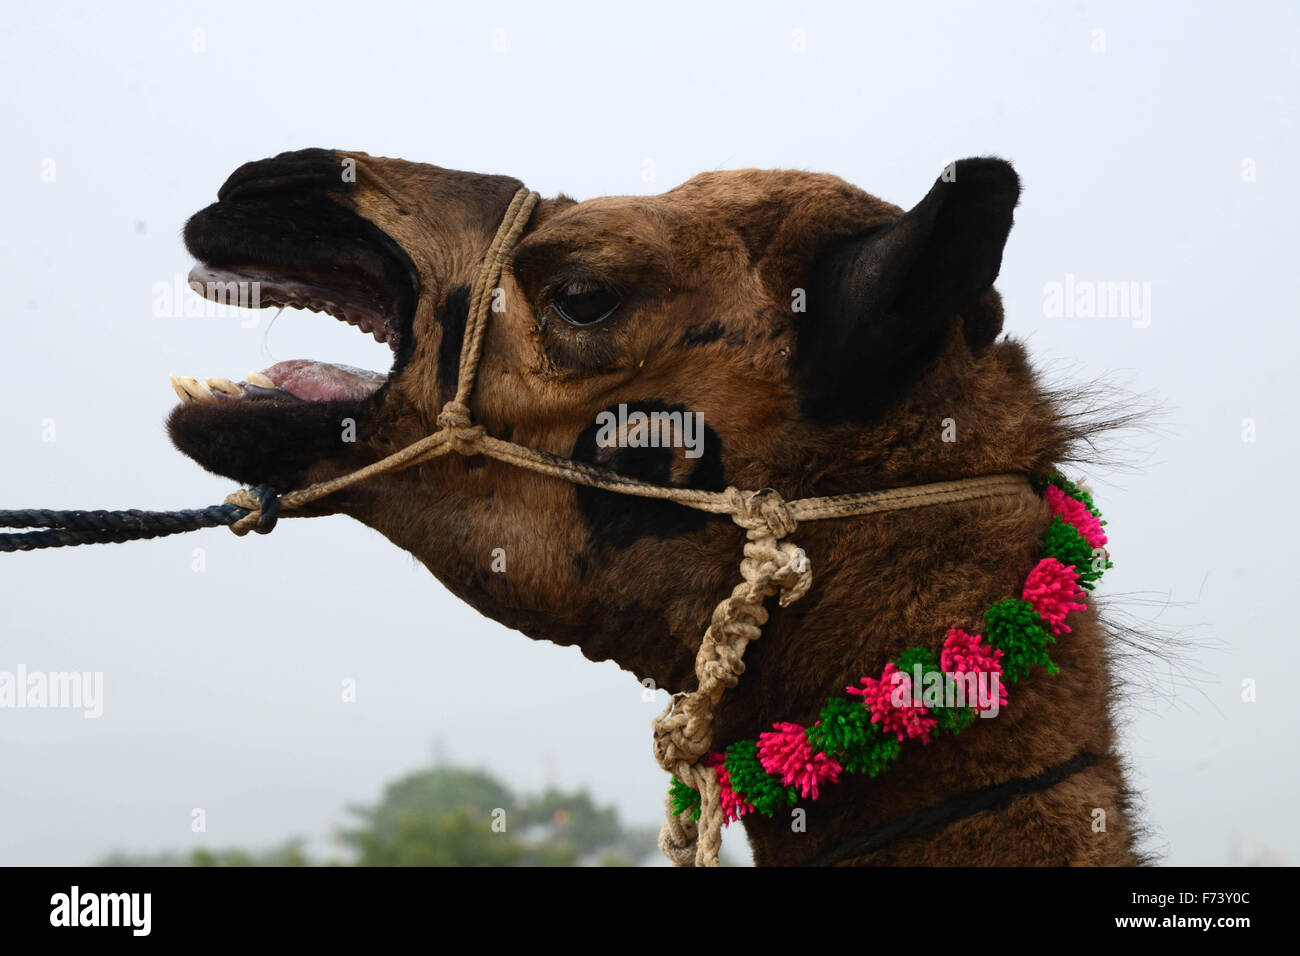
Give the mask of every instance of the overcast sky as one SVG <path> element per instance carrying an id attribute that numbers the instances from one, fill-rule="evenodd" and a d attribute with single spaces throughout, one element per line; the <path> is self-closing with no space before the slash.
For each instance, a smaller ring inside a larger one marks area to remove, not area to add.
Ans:
<path id="1" fill-rule="evenodd" d="M 1086 469 L 1108 521 L 1116 565 L 1099 590 L 1112 606 L 1183 639 L 1176 668 L 1148 658 L 1132 667 L 1125 743 L 1155 846 L 1172 865 L 1267 860 L 1295 863 L 1300 849 L 1295 758 L 1294 483 L 1297 403 L 1297 13 L 1293 4 L 792 3 L 591 5 L 538 4 L 240 3 L 24 4 L 9 7 L 0 36 L 0 190 L 4 344 L 0 351 L 0 507 L 177 508 L 219 503 L 232 487 L 173 451 L 161 424 L 174 402 L 168 373 L 236 378 L 276 360 L 309 357 L 386 370 L 388 350 L 337 321 L 288 310 L 274 323 L 154 314 L 155 286 L 176 282 L 191 266 L 178 232 L 239 163 L 306 146 L 336 147 L 518 177 L 547 196 L 662 192 L 700 171 L 755 166 L 830 171 L 902 207 L 915 204 L 950 159 L 994 153 L 1015 163 L 1025 187 L 999 280 L 1009 329 L 1059 381 L 1114 383 L 1163 406 L 1161 431 L 1128 435 L 1130 470 Z M 429 763 L 440 738 L 447 759 L 485 766 L 521 788 L 584 785 L 634 823 L 658 824 L 666 779 L 651 757 L 649 723 L 656 712 L 631 674 L 510 632 L 461 605 L 409 556 L 348 518 L 286 522 L 271 536 L 238 539 L 222 529 L 151 542 L 0 556 L 0 670 L 103 671 L 103 716 L 64 710 L 0 710 L 0 864 L 82 864 L 114 848 L 142 851 L 272 843 L 298 834 L 323 844 L 348 803 L 375 801 L 385 781 Z M 1046 287 L 1070 277 L 1149 288 L 1149 314 L 1092 318 L 1051 315 Z M 356 680 L 357 703 L 340 702 L 340 681 Z M 191 833 L 192 809 L 206 810 L 207 833 Z M 1257 680 L 1257 701 L 1243 702 L 1243 680 Z"/>

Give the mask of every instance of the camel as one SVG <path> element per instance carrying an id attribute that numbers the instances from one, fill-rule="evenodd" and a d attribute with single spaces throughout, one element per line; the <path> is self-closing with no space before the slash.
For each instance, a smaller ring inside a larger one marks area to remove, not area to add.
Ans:
<path id="1" fill-rule="evenodd" d="M 550 455 L 676 489 L 773 489 L 786 501 L 997 475 L 1051 476 L 1089 441 L 1088 427 L 1037 377 L 1021 344 L 1001 336 L 1004 312 L 994 284 L 1021 191 L 1018 176 L 1006 161 L 979 157 L 952 163 L 908 212 L 827 173 L 750 169 L 704 173 L 658 196 L 542 197 L 525 216 L 492 295 L 470 411 L 484 432 Z M 500 224 L 523 187 L 519 180 L 343 151 L 308 148 L 240 166 L 185 229 L 194 286 L 213 298 L 233 283 L 256 283 L 261 303 L 313 308 L 348 322 L 390 346 L 394 362 L 386 375 L 304 360 L 279 363 L 244 380 L 173 378 L 180 399 L 167 424 L 175 446 L 208 470 L 247 484 L 296 489 L 365 467 L 431 434 L 454 396 L 475 280 Z M 355 517 L 419 559 L 452 593 L 505 626 L 615 662 L 648 685 L 679 695 L 696 688 L 695 657 L 711 613 L 732 588 L 745 530 L 726 517 L 567 481 L 464 450 L 340 489 L 302 510 Z M 1134 802 L 1116 746 L 1106 632 L 1093 607 L 1066 602 L 1070 625 L 1056 628 L 1049 665 L 1025 669 L 993 720 L 972 720 L 958 733 L 915 733 L 884 773 L 833 773 L 819 791 L 779 786 L 764 807 L 724 787 L 728 818 L 742 820 L 758 865 L 1130 865 L 1138 862 Z M 762 636 L 745 650 L 743 673 L 713 713 L 711 763 L 730 744 L 787 727 L 823 727 L 829 696 L 867 704 L 863 680 L 905 654 L 947 658 L 954 632 L 977 648 L 986 609 L 1024 594 L 1055 521 L 1051 501 L 1025 484 L 1019 493 L 799 524 L 797 541 L 815 569 L 814 584 L 796 605 L 771 607 Z M 1093 509 L 1088 494 L 1057 476 L 1055 501 Z M 690 818 L 692 792 L 676 783 L 679 824 Z"/>

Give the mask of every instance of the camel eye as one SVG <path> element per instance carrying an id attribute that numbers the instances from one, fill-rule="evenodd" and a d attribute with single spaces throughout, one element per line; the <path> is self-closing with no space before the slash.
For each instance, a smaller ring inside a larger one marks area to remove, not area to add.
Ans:
<path id="1" fill-rule="evenodd" d="M 558 289 L 553 296 L 552 304 L 556 312 L 570 325 L 581 327 L 594 325 L 609 317 L 617 308 L 620 303 L 620 298 L 616 292 L 603 286 L 574 281 L 566 284 Z"/>

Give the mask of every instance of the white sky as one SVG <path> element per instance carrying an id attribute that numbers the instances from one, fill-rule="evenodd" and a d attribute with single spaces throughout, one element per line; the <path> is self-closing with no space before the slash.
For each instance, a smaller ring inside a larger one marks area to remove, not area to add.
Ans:
<path id="1" fill-rule="evenodd" d="M 435 4 L 11 4 L 1 36 L 0 269 L 6 316 L 0 359 L 0 507 L 175 508 L 218 503 L 232 488 L 173 451 L 161 425 L 174 400 L 167 374 L 242 376 L 275 360 L 308 357 L 386 369 L 386 349 L 339 322 L 286 311 L 269 333 L 231 319 L 154 317 L 152 289 L 191 267 L 178 232 L 239 163 L 307 145 L 345 148 L 518 177 L 548 196 L 660 192 L 705 169 L 786 166 L 833 172 L 903 207 L 917 202 L 949 159 L 993 153 L 1014 161 L 1025 188 L 999 282 L 1011 331 L 1066 380 L 1114 380 L 1164 406 L 1163 433 L 1130 435 L 1132 470 L 1090 472 L 1118 561 L 1100 592 L 1136 615 L 1185 632 L 1180 672 L 1153 661 L 1135 671 L 1126 743 L 1156 845 L 1173 865 L 1298 858 L 1296 712 L 1286 687 L 1298 661 L 1293 634 L 1296 300 L 1297 11 L 1290 4 L 1109 4 L 640 4 L 627 8 L 491 3 L 453 12 Z M 408 556 L 357 523 L 338 519 L 286 522 L 272 536 L 240 539 L 220 530 L 150 542 L 0 557 L 0 669 L 104 671 L 104 714 L 0 709 L 0 864 L 78 864 L 110 851 L 269 844 L 295 834 L 325 841 L 347 803 L 374 801 L 385 781 L 427 764 L 440 737 L 450 760 L 484 765 L 519 788 L 585 785 L 635 823 L 658 823 L 666 779 L 650 756 L 650 706 L 631 675 L 503 629 L 460 604 Z M 1151 283 L 1152 320 L 1046 318 L 1044 285 L 1064 278 Z M 358 703 L 339 703 L 342 679 L 357 680 Z M 193 807 L 207 810 L 207 834 L 190 832 Z M 1258 680 L 1258 702 L 1241 702 L 1245 678 Z M 194 548 L 206 550 L 206 572 L 191 571 Z M 806 31 L 806 53 L 792 52 L 793 30 Z"/>

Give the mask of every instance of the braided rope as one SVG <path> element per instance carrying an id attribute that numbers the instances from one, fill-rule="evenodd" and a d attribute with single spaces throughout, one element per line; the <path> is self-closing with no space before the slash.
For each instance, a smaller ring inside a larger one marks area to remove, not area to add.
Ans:
<path id="1" fill-rule="evenodd" d="M 0 510 L 0 527 L 43 529 L 24 533 L 0 534 L 0 553 L 36 550 L 96 543 L 114 543 L 155 538 L 212 527 L 231 526 L 251 517 L 250 529 L 266 534 L 275 527 L 281 505 L 279 496 L 268 486 L 260 486 L 247 492 L 251 508 L 229 503 L 191 510 L 163 511 L 122 510 L 118 511 L 57 511 L 44 509 Z"/>
<path id="2" fill-rule="evenodd" d="M 730 487 L 720 492 L 649 484 L 608 470 L 565 459 L 488 435 L 482 426 L 474 425 L 468 403 L 479 367 L 489 314 L 509 254 L 523 232 L 540 197 L 523 188 L 512 198 L 475 281 L 459 365 L 457 391 L 437 415 L 438 430 L 393 454 L 353 472 L 279 495 L 267 487 L 236 490 L 221 505 L 193 512 L 0 512 L 0 527 L 44 527 L 52 530 L 0 536 L 0 551 L 146 538 L 226 524 L 236 535 L 270 531 L 281 511 L 290 516 L 304 505 L 381 474 L 399 471 L 454 451 L 464 456 L 481 455 L 536 472 L 606 491 L 671 501 L 700 511 L 729 515 L 746 533 L 740 583 L 716 607 L 695 658 L 696 690 L 675 696 L 667 711 L 654 721 L 654 755 L 662 767 L 702 795 L 699 821 L 674 815 L 669 801 L 659 846 L 675 865 L 717 866 L 723 820 L 717 774 L 701 760 L 711 747 L 715 712 L 726 689 L 735 686 L 744 670 L 743 655 L 749 643 L 759 638 L 769 615 L 763 602 L 774 595 L 782 608 L 804 596 L 812 583 L 811 566 L 804 551 L 786 540 L 802 521 L 854 516 L 1010 495 L 1032 489 L 1025 475 L 1002 474 L 895 489 L 784 501 L 774 489 L 748 491 Z"/>

